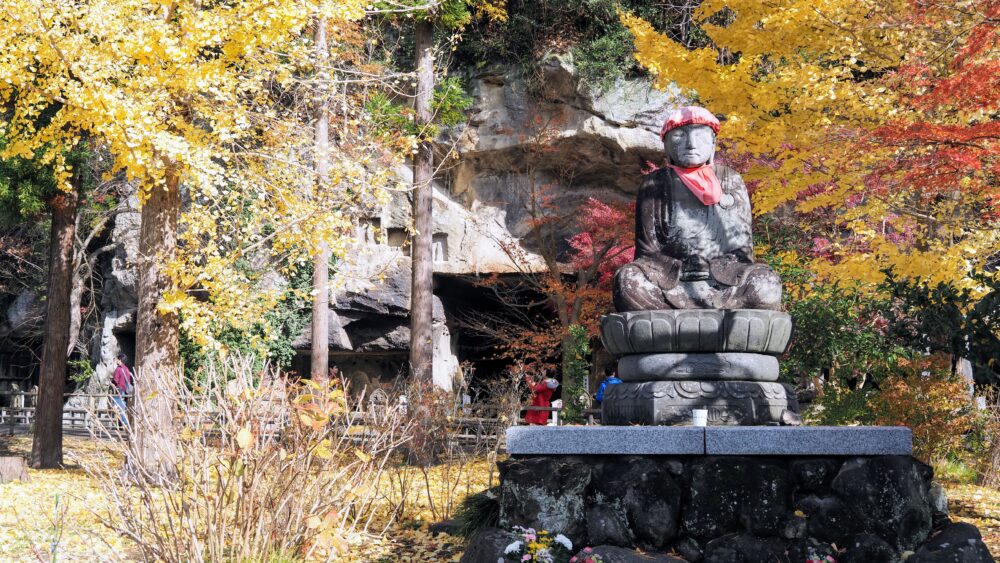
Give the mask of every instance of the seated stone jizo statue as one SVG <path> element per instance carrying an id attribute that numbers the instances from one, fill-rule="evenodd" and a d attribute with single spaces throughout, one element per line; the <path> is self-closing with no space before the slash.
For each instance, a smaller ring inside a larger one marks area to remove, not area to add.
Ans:
<path id="1" fill-rule="evenodd" d="M 743 179 L 731 168 L 713 162 L 720 123 L 709 111 L 699 107 L 684 107 L 672 113 L 661 130 L 667 158 L 666 166 L 646 176 L 638 193 L 636 210 L 635 261 L 618 269 L 614 281 L 614 304 L 617 311 L 680 309 L 781 309 L 781 280 L 767 265 L 754 263 L 750 201 Z"/>

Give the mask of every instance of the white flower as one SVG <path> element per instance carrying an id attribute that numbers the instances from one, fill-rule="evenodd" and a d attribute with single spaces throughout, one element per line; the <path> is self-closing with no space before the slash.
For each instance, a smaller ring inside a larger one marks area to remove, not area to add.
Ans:
<path id="1" fill-rule="evenodd" d="M 516 541 L 505 547 L 504 554 L 509 554 L 517 552 L 521 550 L 522 545 L 522 541 Z"/>
<path id="2" fill-rule="evenodd" d="M 554 541 L 560 544 L 568 551 L 572 551 L 572 543 L 567 537 L 562 534 L 555 535 Z"/>

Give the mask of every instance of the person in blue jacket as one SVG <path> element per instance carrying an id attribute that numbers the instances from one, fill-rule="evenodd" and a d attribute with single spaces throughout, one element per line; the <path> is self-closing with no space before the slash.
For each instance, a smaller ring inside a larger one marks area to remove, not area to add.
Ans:
<path id="1" fill-rule="evenodd" d="M 616 376 L 613 367 L 610 366 L 605 369 L 605 379 L 600 384 L 597 392 L 595 395 L 595 400 L 599 403 L 603 402 L 603 397 L 607 386 L 622 383 L 622 380 Z"/>

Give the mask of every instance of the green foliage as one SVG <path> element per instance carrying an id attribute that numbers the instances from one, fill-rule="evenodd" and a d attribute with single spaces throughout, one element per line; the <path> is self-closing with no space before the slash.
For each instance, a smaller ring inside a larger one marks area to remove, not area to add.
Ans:
<path id="1" fill-rule="evenodd" d="M 466 0 L 444 0 L 438 5 L 438 10 L 436 14 L 438 22 L 447 29 L 452 30 L 458 30 L 463 28 L 471 22 L 472 16 Z"/>
<path id="2" fill-rule="evenodd" d="M 847 389 L 839 389 L 833 386 L 826 386 L 824 390 L 824 394 L 815 401 L 804 415 L 807 422 L 811 424 L 832 426 L 856 424 L 871 424 L 874 420 L 874 414 L 871 410 L 869 402 L 876 393 L 870 389 L 853 390 Z"/>
<path id="3" fill-rule="evenodd" d="M 258 372 L 265 359 L 274 367 L 285 368 L 290 366 L 296 354 L 292 344 L 309 322 L 311 314 L 311 302 L 309 293 L 312 285 L 312 268 L 310 262 L 293 272 L 283 296 L 275 309 L 264 315 L 263 319 L 246 331 L 236 330 L 229 326 L 219 326 L 213 337 L 230 352 L 238 352 L 245 356 L 258 358 L 255 368 Z M 180 337 L 180 355 L 183 362 L 185 379 L 189 385 L 197 385 L 201 380 L 208 363 L 219 359 L 218 352 L 203 349 L 189 334 L 182 330 Z"/>
<path id="4" fill-rule="evenodd" d="M 19 157 L 0 159 L 0 224 L 12 224 L 17 222 L 36 218 L 46 210 L 46 201 L 59 191 L 53 170 L 51 165 L 42 163 L 42 150 L 38 150 L 35 158 L 30 159 Z M 75 168 L 79 167 L 86 173 L 88 162 L 91 156 L 90 152 L 80 146 L 69 149 L 65 154 L 68 166 Z M 84 191 L 94 183 L 94 179 L 85 174 L 81 187 Z M 0 136 L 0 151 L 5 147 L 6 141 Z"/>
<path id="5" fill-rule="evenodd" d="M 447 77 L 440 81 L 436 87 L 433 95 L 432 108 L 435 113 L 435 121 L 445 126 L 454 126 L 466 121 L 465 112 L 473 106 L 473 99 L 465 90 L 460 80 L 456 77 Z"/>
<path id="6" fill-rule="evenodd" d="M 616 78 L 622 77 L 629 70 L 631 65 L 626 62 L 631 58 L 634 47 L 632 43 L 632 36 L 625 28 L 612 30 L 589 41 L 582 42 L 573 49 L 574 63 L 583 79 L 596 84 L 604 88 L 610 87 Z"/>
<path id="7" fill-rule="evenodd" d="M 434 19 L 435 23 L 450 31 L 459 31 L 472 21 L 472 13 L 469 8 L 469 0 L 441 0 L 433 11 L 425 11 L 417 12 L 418 17 Z M 380 1 L 372 2 L 372 7 L 376 10 L 390 13 L 407 8 L 415 8 L 428 5 L 424 0 L 394 0 L 390 2 Z"/>
<path id="8" fill-rule="evenodd" d="M 440 132 L 439 125 L 452 126 L 462 123 L 466 120 L 465 111 L 472 107 L 473 101 L 457 77 L 447 77 L 438 83 L 433 94 L 432 105 L 434 120 L 432 124 L 423 129 L 418 125 L 413 108 L 394 101 L 382 91 L 372 95 L 365 106 L 373 130 L 376 134 L 389 138 L 398 138 L 402 134 L 416 137 L 435 138 Z"/>
<path id="9" fill-rule="evenodd" d="M 590 364 L 588 360 L 591 352 L 586 328 L 579 325 L 569 326 L 570 349 L 564 351 L 563 366 L 563 409 L 562 413 L 563 419 L 566 423 L 582 423 L 584 419 L 583 412 L 589 404 L 589 398 L 585 387 L 585 383 L 590 371 Z"/>
<path id="10" fill-rule="evenodd" d="M 500 514 L 499 487 L 495 487 L 490 489 L 468 496 L 460 503 L 455 515 L 455 520 L 458 526 L 458 533 L 464 538 L 469 539 L 480 529 L 498 526 Z"/>
<path id="11" fill-rule="evenodd" d="M 978 382 L 996 384 L 1000 379 L 1000 277 L 978 274 L 972 276 L 980 283 L 980 290 L 976 292 L 968 288 L 959 288 L 947 283 L 932 285 L 913 280 L 896 278 L 892 271 L 887 271 L 883 289 L 892 296 L 896 305 L 887 311 L 891 336 L 906 343 L 909 347 L 934 352 L 943 352 L 968 359 L 974 364 Z"/>
<path id="12" fill-rule="evenodd" d="M 975 484 L 979 476 L 977 470 L 964 461 L 956 459 L 944 459 L 934 463 L 934 476 L 936 480 L 940 480 L 965 484 Z"/>
<path id="13" fill-rule="evenodd" d="M 72 360 L 67 361 L 67 365 L 69 373 L 69 380 L 76 384 L 81 384 L 89 380 L 94 373 L 94 368 L 90 360 L 83 358 Z"/>
<path id="14" fill-rule="evenodd" d="M 574 62 L 584 79 L 601 86 L 607 86 L 617 78 L 646 74 L 634 60 L 632 37 L 618 19 L 618 8 L 637 14 L 650 22 L 659 30 L 674 34 L 683 33 L 692 38 L 688 41 L 695 46 L 707 45 L 707 37 L 696 28 L 681 30 L 684 20 L 679 12 L 661 4 L 637 0 L 509 0 L 507 4 L 507 21 L 476 21 L 466 29 L 464 40 L 457 51 L 460 64 L 479 66 L 487 63 L 521 67 L 528 75 L 540 57 L 548 52 L 572 52 Z"/>
<path id="15" fill-rule="evenodd" d="M 36 161 L 18 157 L 0 160 L 0 223 L 11 223 L 38 216 L 45 210 L 45 201 L 56 192 L 57 186 L 51 167 L 38 164 Z M 0 137 L 0 150 L 6 145 L 5 141 Z"/>
<path id="16" fill-rule="evenodd" d="M 880 381 L 893 372 L 897 358 L 907 355 L 907 350 L 890 339 L 885 332 L 885 314 L 889 303 L 861 290 L 858 286 L 843 286 L 836 284 L 816 285 L 800 298 L 787 303 L 788 310 L 795 322 L 795 331 L 792 346 L 782 363 L 782 373 L 786 380 L 799 376 L 825 375 L 829 383 L 848 388 L 864 385 L 866 381 Z"/>

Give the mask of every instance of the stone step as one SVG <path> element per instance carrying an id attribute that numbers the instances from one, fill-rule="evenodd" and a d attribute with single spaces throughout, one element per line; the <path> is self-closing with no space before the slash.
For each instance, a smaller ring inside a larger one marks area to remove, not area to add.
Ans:
<path id="1" fill-rule="evenodd" d="M 514 426 L 507 431 L 507 452 L 511 455 L 680 455 L 798 456 L 912 455 L 912 435 L 909 428 L 878 426 L 802 426 L 798 427 L 760 426 L 732 427 L 654 426 Z"/>

